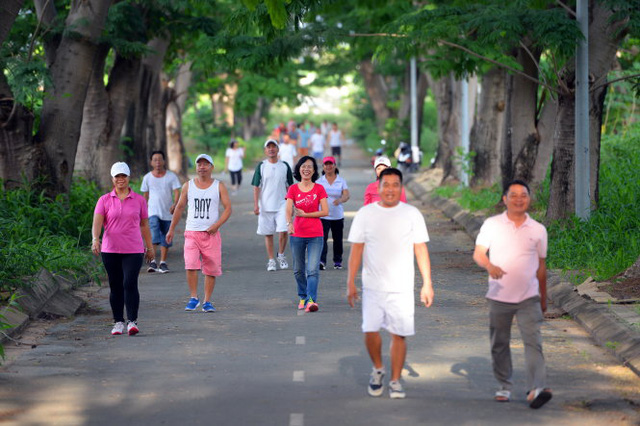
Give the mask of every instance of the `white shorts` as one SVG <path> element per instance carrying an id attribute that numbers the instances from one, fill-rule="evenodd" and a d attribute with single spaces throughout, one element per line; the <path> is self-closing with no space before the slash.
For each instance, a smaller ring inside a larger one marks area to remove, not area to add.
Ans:
<path id="1" fill-rule="evenodd" d="M 375 291 L 363 289 L 362 296 L 362 309 L 363 315 L 362 330 L 364 333 L 371 332 L 377 332 L 382 328 L 393 334 L 400 336 L 410 336 L 415 334 L 414 321 L 414 317 L 415 305 L 413 292 L 392 293 Z"/>
<path id="2" fill-rule="evenodd" d="M 276 233 L 285 232 L 287 231 L 286 216 L 286 210 L 284 205 L 278 212 L 260 212 L 258 216 L 258 222 L 257 235 L 273 235 Z"/>

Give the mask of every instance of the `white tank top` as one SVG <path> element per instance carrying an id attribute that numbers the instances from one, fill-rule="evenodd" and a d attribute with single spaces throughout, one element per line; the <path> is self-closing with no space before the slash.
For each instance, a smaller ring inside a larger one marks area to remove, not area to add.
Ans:
<path id="1" fill-rule="evenodd" d="M 214 179 L 212 184 L 206 189 L 201 189 L 197 187 L 193 179 L 189 181 L 188 192 L 188 207 L 186 225 L 185 231 L 205 231 L 219 219 L 219 203 L 220 199 L 219 192 L 219 181 Z"/>

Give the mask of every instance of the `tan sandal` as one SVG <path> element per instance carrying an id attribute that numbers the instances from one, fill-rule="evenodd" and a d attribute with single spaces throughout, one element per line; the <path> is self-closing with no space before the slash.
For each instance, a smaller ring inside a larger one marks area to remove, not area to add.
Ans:
<path id="1" fill-rule="evenodd" d="M 495 401 L 500 402 L 510 402 L 511 393 L 509 390 L 503 389 L 499 389 L 495 394 L 495 398 L 494 396 Z"/>

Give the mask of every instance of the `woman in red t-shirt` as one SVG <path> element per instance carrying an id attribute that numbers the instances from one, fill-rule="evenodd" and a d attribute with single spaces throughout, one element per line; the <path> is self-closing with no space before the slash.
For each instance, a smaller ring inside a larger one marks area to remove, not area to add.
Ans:
<path id="1" fill-rule="evenodd" d="M 329 210 L 326 191 L 323 186 L 315 183 L 319 176 L 317 163 L 313 157 L 304 156 L 296 164 L 293 175 L 300 183 L 290 186 L 286 196 L 286 215 L 292 253 L 294 274 L 297 283 L 299 300 L 298 309 L 304 309 L 308 312 L 314 312 L 318 310 L 317 297 L 317 289 L 319 281 L 319 268 L 320 258 L 323 246 L 323 229 L 320 217 L 328 216 Z"/>

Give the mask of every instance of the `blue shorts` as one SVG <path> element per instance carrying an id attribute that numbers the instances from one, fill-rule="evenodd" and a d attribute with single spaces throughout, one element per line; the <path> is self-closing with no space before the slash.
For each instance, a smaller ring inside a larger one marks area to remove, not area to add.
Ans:
<path id="1" fill-rule="evenodd" d="M 165 237 L 170 227 L 171 221 L 162 220 L 157 216 L 149 216 L 149 224 L 151 232 L 152 240 L 153 245 L 160 245 L 168 248 L 172 246 L 172 244 L 167 243 Z"/>

